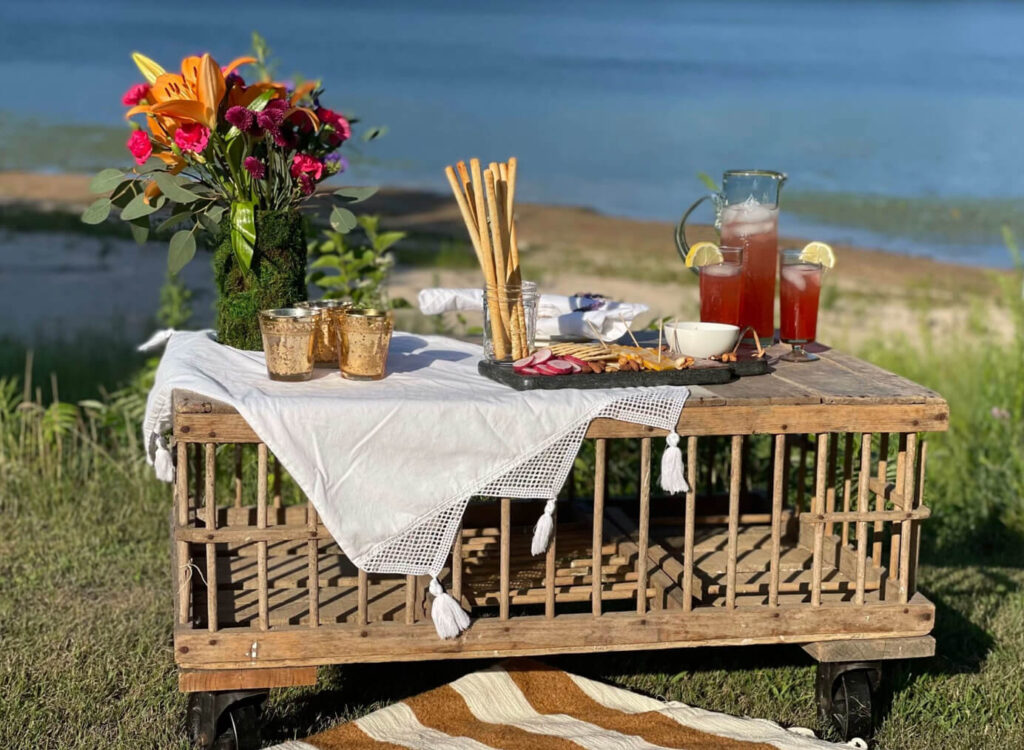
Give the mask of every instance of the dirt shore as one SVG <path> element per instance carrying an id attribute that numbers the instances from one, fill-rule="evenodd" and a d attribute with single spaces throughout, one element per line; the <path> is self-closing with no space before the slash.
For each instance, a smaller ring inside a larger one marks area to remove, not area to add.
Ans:
<path id="1" fill-rule="evenodd" d="M 654 316 L 694 317 L 698 309 L 696 278 L 683 267 L 674 247 L 672 222 L 635 220 L 605 215 L 583 208 L 525 203 L 519 206 L 518 223 L 525 272 L 550 292 L 596 291 L 625 300 L 646 302 Z M 820 338 L 842 346 L 854 346 L 866 340 L 902 333 L 912 338 L 927 329 L 942 335 L 956 334 L 978 325 L 998 331 L 1009 331 L 1006 313 L 994 300 L 1004 273 L 886 252 L 882 249 L 834 244 L 839 261 L 823 292 Z M 385 226 L 411 232 L 416 242 L 462 239 L 465 232 L 453 200 L 448 194 L 388 188 L 363 205 L 364 212 L 381 214 Z M 88 189 L 89 175 L 54 175 L 8 172 L 0 174 L 0 205 L 22 204 L 43 210 L 78 211 L 94 199 Z M 439 264 L 435 267 L 399 267 L 392 280 L 392 294 L 412 300 L 424 286 L 476 286 L 481 282 L 476 271 Z M 780 246 L 801 246 L 807 238 L 781 237 Z M 713 237 L 710 227 L 696 227 L 693 239 Z M 408 318 L 409 326 L 427 330 L 431 323 Z"/>

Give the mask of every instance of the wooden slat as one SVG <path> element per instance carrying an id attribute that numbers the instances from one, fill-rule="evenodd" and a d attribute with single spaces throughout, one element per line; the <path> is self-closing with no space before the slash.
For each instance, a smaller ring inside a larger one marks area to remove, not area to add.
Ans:
<path id="1" fill-rule="evenodd" d="M 777 608 L 780 582 L 780 562 L 783 498 L 783 488 L 785 481 L 786 457 L 786 436 L 778 434 L 775 438 L 772 485 L 771 547 L 770 572 L 769 606 Z"/>
<path id="2" fill-rule="evenodd" d="M 499 614 L 500 619 L 507 620 L 509 616 L 510 572 L 511 519 L 511 498 L 503 497 L 500 502 L 500 591 Z M 599 564 L 596 569 L 600 568 Z"/>
<path id="3" fill-rule="evenodd" d="M 234 448 L 234 506 L 238 508 L 242 507 L 243 485 L 243 479 L 242 472 L 243 464 L 242 462 L 243 456 L 242 452 L 243 448 L 243 444 L 236 444 Z"/>
<path id="4" fill-rule="evenodd" d="M 273 507 L 277 510 L 282 507 L 282 467 L 280 462 L 275 455 L 273 463 Z"/>
<path id="5" fill-rule="evenodd" d="M 854 433 L 846 433 L 845 436 L 843 460 L 843 491 L 842 508 L 844 512 L 849 512 L 851 508 L 853 452 L 854 440 Z M 849 542 L 849 522 L 843 522 L 842 527 L 842 542 L 845 547 Z"/>
<path id="6" fill-rule="evenodd" d="M 178 676 L 179 692 L 209 692 L 254 690 L 316 685 L 317 679 L 317 667 L 280 667 L 228 670 L 181 670 Z"/>
<path id="7" fill-rule="evenodd" d="M 805 508 L 806 488 L 807 439 L 805 435 L 799 435 L 797 479 L 796 510 L 796 515 L 799 516 Z"/>
<path id="8" fill-rule="evenodd" d="M 918 461 L 918 472 L 915 504 L 916 508 L 925 508 L 924 501 L 924 489 L 927 459 L 927 441 L 921 440 Z M 916 523 L 911 526 L 912 538 L 912 546 L 908 585 L 911 592 L 916 591 L 916 579 L 920 545 L 920 524 Z"/>
<path id="9" fill-rule="evenodd" d="M 901 527 L 896 524 L 890 524 L 890 541 L 888 570 L 893 581 L 897 581 L 899 576 L 899 557 L 901 542 Z M 901 493 L 905 485 L 906 480 L 907 464 L 907 433 L 901 433 L 898 437 L 896 476 L 895 482 Z M 896 501 L 892 500 L 893 507 L 898 508 Z"/>
<path id="10" fill-rule="evenodd" d="M 777 362 L 773 377 L 815 392 L 820 393 L 823 404 L 854 405 L 866 403 L 915 404 L 933 403 L 942 399 L 934 393 L 912 382 L 869 364 L 850 358 L 854 362 L 859 362 L 857 371 L 839 362 L 837 356 L 830 356 L 826 353 L 816 365 L 810 368 L 804 363 Z"/>
<path id="11" fill-rule="evenodd" d="M 882 538 L 884 527 L 882 521 L 873 523 L 872 538 L 872 561 L 875 568 L 882 568 L 882 552 L 883 542 Z M 889 443 L 889 434 L 886 432 L 881 435 L 879 447 L 879 459 L 877 465 L 877 479 L 881 484 L 886 482 L 887 474 Z M 875 502 L 877 511 L 885 511 L 885 498 L 881 495 L 876 495 Z"/>
<path id="12" fill-rule="evenodd" d="M 517 620 L 515 638 L 509 638 L 508 624 L 495 618 L 479 618 L 459 639 L 441 640 L 432 633 L 432 624 L 423 622 L 411 627 L 382 622 L 359 628 L 331 628 L 281 627 L 259 640 L 258 657 L 247 657 L 254 637 L 250 628 L 225 629 L 215 639 L 180 626 L 175 631 L 175 659 L 181 667 L 229 668 L 259 666 L 298 666 L 346 663 L 462 658 L 494 658 L 561 653 L 591 653 L 717 645 L 809 642 L 928 635 L 934 624 L 934 606 L 918 593 L 906 604 L 867 604 L 857 608 L 844 601 L 811 609 L 804 604 L 780 605 L 766 627 L 763 608 L 727 610 L 719 607 L 699 607 L 683 618 L 677 612 L 611 613 L 601 617 L 567 614 L 551 620 L 541 617 Z"/>
<path id="13" fill-rule="evenodd" d="M 188 543 L 179 541 L 176 544 L 176 564 L 175 579 L 177 584 L 178 622 L 183 625 L 189 623 L 189 616 L 192 586 L 191 582 L 193 572 L 191 566 L 190 552 Z M 177 455 L 175 485 L 176 524 L 179 529 L 187 526 L 189 518 L 188 457 L 188 444 L 180 442 L 175 445 Z"/>
<path id="14" fill-rule="evenodd" d="M 637 579 L 637 611 L 640 615 L 647 611 L 647 584 L 648 556 L 650 525 L 650 495 L 651 473 L 651 438 L 642 438 L 641 443 L 641 469 L 639 493 L 639 519 L 638 552 L 636 567 Z"/>
<path id="15" fill-rule="evenodd" d="M 204 494 L 205 504 L 205 523 L 208 530 L 216 530 L 216 504 L 215 497 L 216 475 L 215 456 L 216 448 L 215 444 L 207 443 L 205 447 L 205 470 L 204 474 L 205 484 Z M 216 547 L 214 543 L 207 543 L 206 549 L 207 610 L 208 628 L 209 632 L 216 632 L 218 623 L 217 595 Z"/>
<path id="16" fill-rule="evenodd" d="M 742 463 L 743 437 L 739 435 L 733 435 L 731 442 L 731 451 L 729 495 L 728 557 L 726 603 L 726 607 L 731 610 L 735 607 L 736 593 L 736 566 L 738 550 L 737 544 L 738 522 L 740 503 L 740 491 L 742 475 Z"/>
<path id="17" fill-rule="evenodd" d="M 923 520 L 931 517 L 931 510 L 925 506 L 911 511 L 898 510 L 888 511 L 871 511 L 861 512 L 857 511 L 826 513 L 819 514 L 815 513 L 805 513 L 800 516 L 800 523 L 811 524 L 822 522 L 856 522 L 861 521 L 872 522 L 877 521 L 902 523 L 912 520 Z"/>
<path id="18" fill-rule="evenodd" d="M 881 396 L 886 399 L 893 398 L 903 402 L 936 402 L 943 401 L 943 397 L 936 392 L 899 375 L 893 373 L 866 361 L 833 349 L 822 353 L 822 358 L 851 373 L 857 381 L 869 383 L 875 389 L 884 388 L 895 396 Z"/>
<path id="19" fill-rule="evenodd" d="M 259 443 L 257 450 L 257 528 L 263 529 L 267 528 L 268 505 L 268 449 L 264 443 Z M 258 591 L 258 625 L 261 630 L 267 630 L 269 626 L 268 599 L 268 581 L 267 560 L 268 546 L 266 541 L 259 541 L 257 545 Z"/>
<path id="20" fill-rule="evenodd" d="M 463 556 L 463 525 L 460 523 L 453 542 L 452 559 L 452 595 L 457 601 L 462 602 L 463 586 L 463 567 L 464 563 Z"/>
<path id="21" fill-rule="evenodd" d="M 557 502 L 552 513 L 552 530 L 545 558 L 545 617 L 549 619 L 554 618 L 556 600 L 555 596 L 556 558 L 557 532 L 558 528 L 557 517 Z"/>
<path id="22" fill-rule="evenodd" d="M 680 435 L 709 436 L 727 434 L 809 434 L 821 431 L 838 432 L 872 432 L 943 431 L 948 429 L 949 409 L 945 403 L 895 404 L 875 403 L 869 400 L 862 403 L 845 405 L 827 404 L 790 405 L 786 404 L 702 406 L 689 404 L 676 429 Z M 174 438 L 192 442 L 235 443 L 258 443 L 259 438 L 238 414 L 179 414 L 175 416 Z M 586 434 L 587 438 L 636 438 L 665 436 L 668 431 L 605 418 L 592 420 Z"/>
<path id="23" fill-rule="evenodd" d="M 830 440 L 828 457 L 826 494 L 825 499 L 825 512 L 831 514 L 835 509 L 836 505 L 836 480 L 838 453 L 838 435 L 837 437 Z M 834 524 L 828 521 L 825 532 L 826 536 L 831 536 L 834 532 Z"/>
<path id="24" fill-rule="evenodd" d="M 899 599 L 901 603 L 909 600 L 910 592 L 909 579 L 910 581 L 911 550 L 914 540 L 911 531 L 914 521 L 909 518 L 901 523 L 901 544 L 899 564 Z M 917 466 L 916 461 L 917 433 L 908 433 L 907 438 L 907 448 L 905 482 L 901 488 L 904 499 L 903 510 L 909 512 L 913 510 L 915 494 L 914 490 Z"/>
<path id="25" fill-rule="evenodd" d="M 859 662 L 932 657 L 935 653 L 936 643 L 934 637 L 925 635 L 916 637 L 893 639 L 872 639 L 818 642 L 806 644 L 802 647 L 813 658 L 820 662 Z"/>
<path id="26" fill-rule="evenodd" d="M 827 464 L 827 453 L 829 437 L 829 433 L 820 433 L 817 437 L 815 489 L 812 512 L 822 513 L 825 501 L 825 488 Z M 821 604 L 821 592 L 822 570 L 825 531 L 823 522 L 814 525 L 814 540 L 812 566 L 812 584 L 811 605 L 818 608 Z"/>
<path id="27" fill-rule="evenodd" d="M 695 526 L 694 521 L 697 490 L 698 437 L 692 436 L 687 439 L 687 481 L 690 487 L 685 497 L 684 524 L 684 565 L 683 588 L 683 610 L 689 612 L 692 608 L 693 597 L 694 553 L 694 544 Z"/>
<path id="28" fill-rule="evenodd" d="M 417 591 L 417 577 L 412 575 L 407 575 L 405 579 L 405 623 L 412 626 L 416 621 L 415 607 Z M 457 593 L 453 583 L 453 596 L 457 601 L 461 602 L 461 587 Z"/>
<path id="29" fill-rule="evenodd" d="M 357 610 L 358 624 L 366 626 L 368 623 L 368 577 L 366 571 L 359 569 L 357 576 L 357 597 L 358 595 Z"/>
<path id="30" fill-rule="evenodd" d="M 592 532 L 592 570 L 599 570 L 602 564 L 601 551 L 603 544 L 603 525 L 606 484 L 607 440 L 599 437 L 596 441 L 595 450 L 595 468 L 594 501 Z M 592 613 L 594 617 L 598 617 L 602 614 L 600 576 L 595 576 L 593 581 L 592 600 Z"/>
<path id="31" fill-rule="evenodd" d="M 867 521 L 858 521 L 856 525 L 856 533 L 857 555 L 855 604 L 860 605 L 864 604 L 865 592 L 867 545 Z M 869 501 L 868 481 L 871 469 L 871 450 L 872 436 L 869 432 L 861 435 L 861 460 L 859 472 L 857 510 L 862 512 L 867 509 Z"/>
<path id="32" fill-rule="evenodd" d="M 320 622 L 319 615 L 319 559 L 318 540 L 310 539 L 307 543 L 307 550 L 309 613 L 309 621 L 310 627 L 319 627 Z M 308 525 L 311 532 L 316 533 L 319 523 L 318 514 L 311 501 L 307 501 Z"/>

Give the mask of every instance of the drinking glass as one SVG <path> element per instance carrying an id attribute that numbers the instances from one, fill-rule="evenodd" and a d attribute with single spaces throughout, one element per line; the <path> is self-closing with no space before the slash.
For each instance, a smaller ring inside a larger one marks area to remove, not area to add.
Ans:
<path id="1" fill-rule="evenodd" d="M 336 330 L 338 341 L 339 370 L 345 379 L 366 381 L 383 379 L 387 373 L 387 361 L 393 326 L 393 321 L 390 312 L 378 309 L 350 307 L 341 314 Z"/>
<path id="2" fill-rule="evenodd" d="M 780 337 L 782 342 L 792 345 L 792 350 L 780 358 L 784 360 L 794 362 L 816 361 L 818 357 L 804 349 L 805 345 L 815 340 L 819 300 L 824 268 L 821 264 L 808 262 L 801 259 L 801 250 L 783 250 L 781 258 L 780 311 L 781 322 Z"/>
<path id="3" fill-rule="evenodd" d="M 739 326 L 743 256 L 743 247 L 719 247 L 723 259 L 720 263 L 702 266 L 697 269 L 700 277 L 700 321 L 705 322 L 713 322 Z"/>
<path id="4" fill-rule="evenodd" d="M 314 365 L 314 343 L 315 333 L 323 313 L 319 310 L 294 307 L 264 310 L 260 312 L 259 319 L 267 368 L 270 379 L 280 381 L 305 381 L 311 378 Z"/>
<path id="5" fill-rule="evenodd" d="M 351 302 L 346 300 L 320 299 L 322 300 L 305 301 L 296 303 L 295 307 L 304 309 L 319 310 L 321 314 L 314 340 L 314 350 L 315 366 L 319 367 L 330 366 L 337 366 L 338 360 L 337 342 L 338 338 L 337 331 L 340 319 L 344 312 L 352 306 Z"/>

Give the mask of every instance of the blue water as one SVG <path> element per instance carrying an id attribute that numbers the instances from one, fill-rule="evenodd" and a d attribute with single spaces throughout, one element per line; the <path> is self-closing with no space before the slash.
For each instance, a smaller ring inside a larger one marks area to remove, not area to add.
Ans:
<path id="1" fill-rule="evenodd" d="M 443 165 L 474 154 L 489 160 L 516 154 L 520 161 L 520 195 L 527 200 L 586 205 L 614 214 L 673 220 L 702 189 L 694 175 L 734 167 L 774 168 L 788 172 L 794 210 L 783 209 L 783 230 L 990 265 L 1007 264 L 996 238 L 1001 221 L 1018 221 L 1015 200 L 1024 194 L 1024 4 L 928 2 L 567 2 L 500 0 L 485 2 L 197 2 L 153 3 L 100 0 L 0 2 L 0 76 L 7 89 L 0 110 L 38 121 L 118 126 L 121 92 L 138 77 L 127 55 L 138 48 L 170 67 L 185 54 L 209 50 L 222 62 L 248 50 L 250 30 L 261 30 L 282 62 L 280 77 L 296 72 L 324 78 L 329 105 L 362 115 L 366 125 L 387 124 L 389 135 L 360 149 L 368 159 L 353 169 L 352 179 L 445 191 Z M 951 241 L 903 219 L 873 230 L 843 213 L 850 194 L 937 199 L 998 199 L 973 238 Z M 828 212 L 797 212 L 801 193 L 842 193 Z M 62 168 L 41 153 L 32 153 L 38 168 Z"/>

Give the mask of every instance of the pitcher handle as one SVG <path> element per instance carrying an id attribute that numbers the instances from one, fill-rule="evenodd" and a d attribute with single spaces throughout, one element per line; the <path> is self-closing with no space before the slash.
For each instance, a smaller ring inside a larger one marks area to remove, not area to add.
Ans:
<path id="1" fill-rule="evenodd" d="M 702 203 L 715 197 L 711 195 L 704 195 L 696 201 L 686 210 L 676 228 L 675 238 L 677 250 L 684 262 L 689 251 L 690 247 L 686 240 L 685 233 L 685 222 L 694 210 Z"/>

